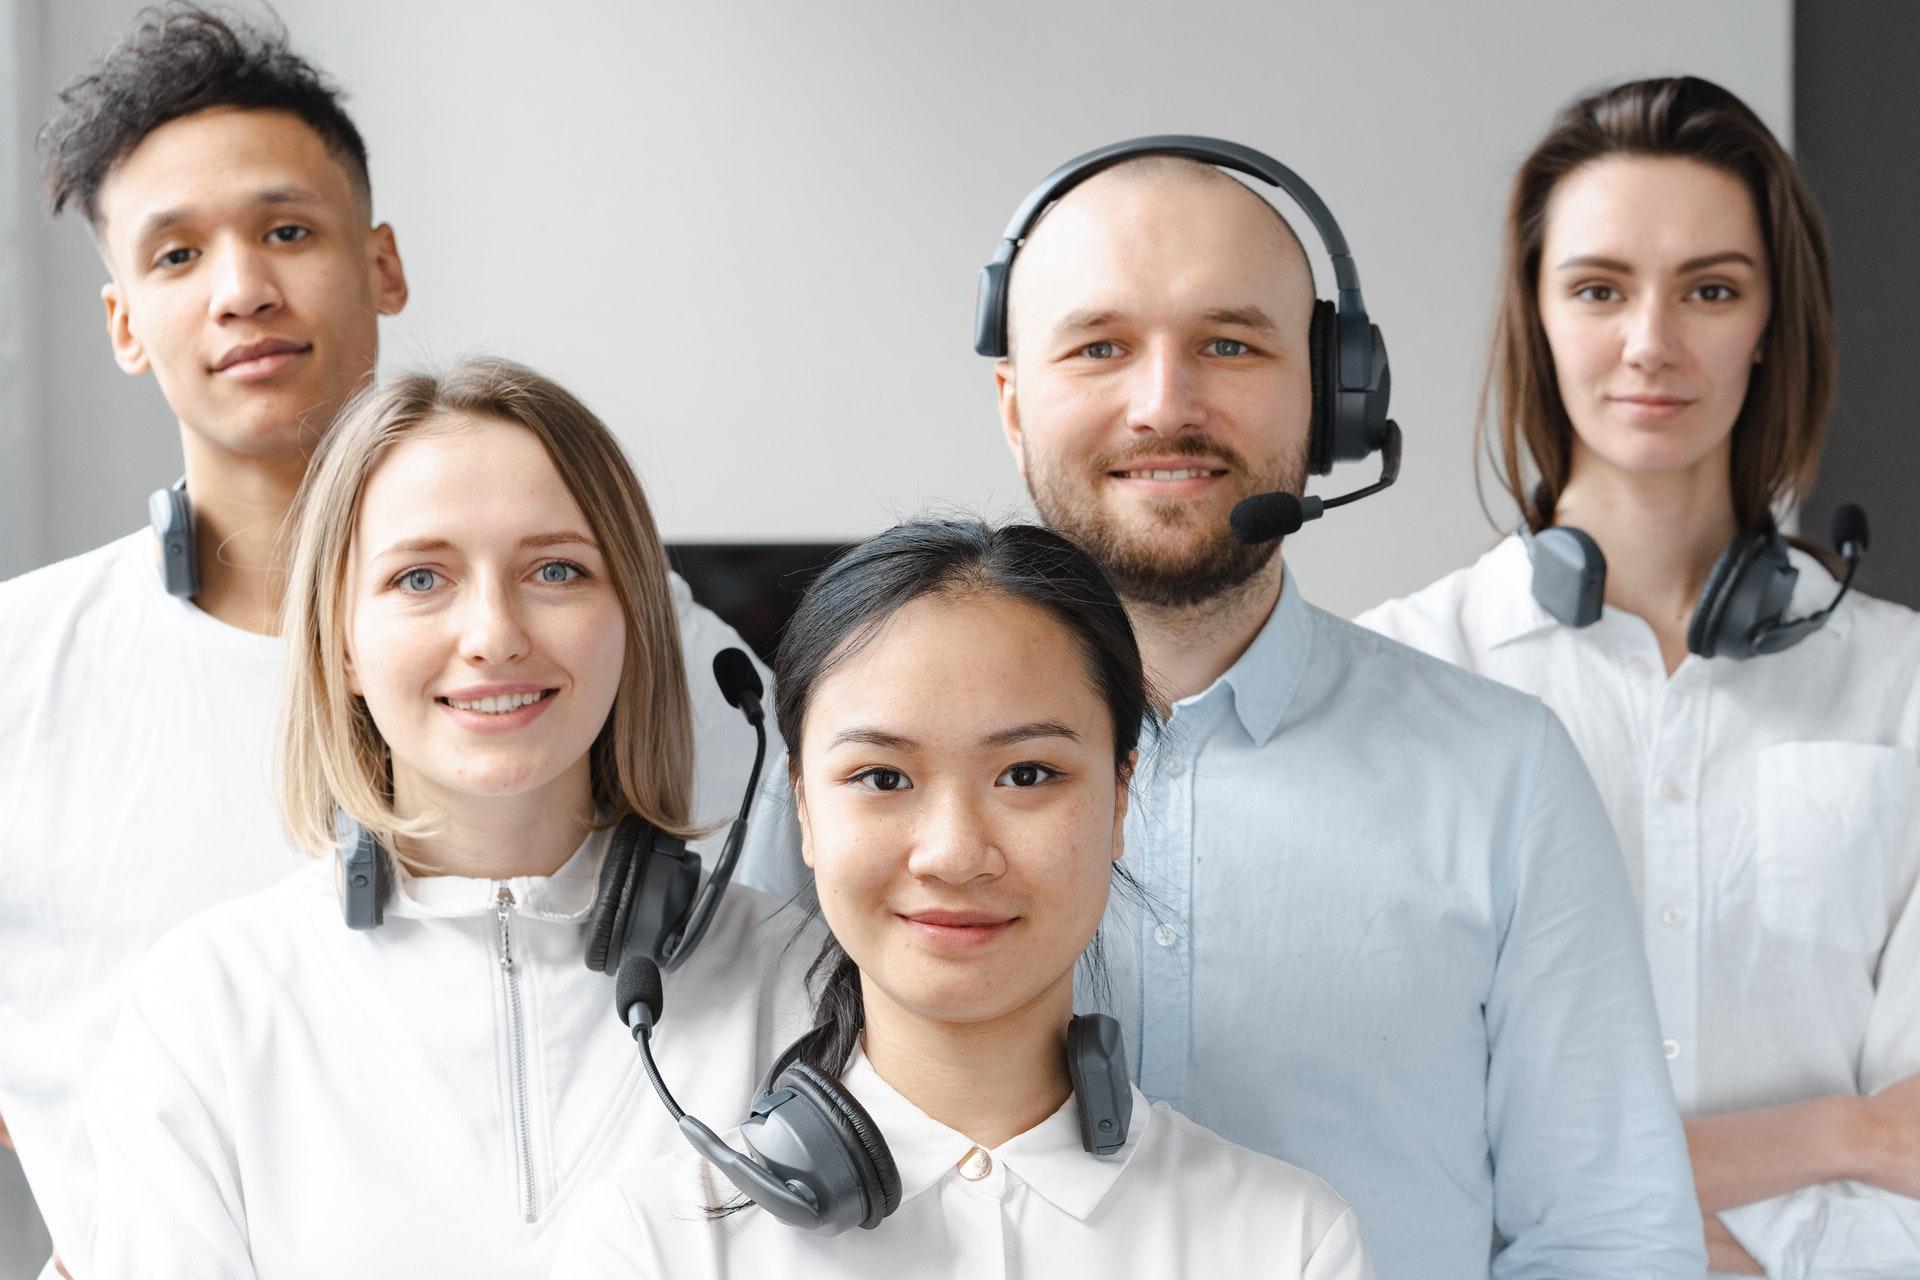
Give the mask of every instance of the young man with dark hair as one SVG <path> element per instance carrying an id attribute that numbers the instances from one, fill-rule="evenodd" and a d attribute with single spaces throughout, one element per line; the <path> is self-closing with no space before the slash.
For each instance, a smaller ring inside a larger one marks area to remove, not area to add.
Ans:
<path id="1" fill-rule="evenodd" d="M 282 845 L 266 764 L 279 677 L 280 529 L 314 449 L 341 407 L 375 371 L 378 318 L 401 310 L 408 290 L 392 228 L 374 222 L 365 144 L 325 77 L 287 47 L 284 32 L 254 30 L 188 5 L 146 11 L 121 41 L 64 91 L 42 135 L 48 206 L 83 212 L 110 275 L 101 293 L 114 360 L 131 376 L 153 372 L 179 425 L 198 585 L 190 600 L 169 592 L 159 538 L 149 529 L 0 585 L 0 809 L 7 817 L 0 869 L 0 1106 L 57 1249 L 83 1254 L 90 1223 L 88 1149 L 77 1117 L 84 1088 L 111 1034 L 127 970 L 157 936 L 199 909 L 271 885 L 296 865 L 258 852 Z M 725 744 L 700 758 L 695 815 L 703 822 L 733 809 L 747 772 L 738 717 L 704 676 L 714 652 L 740 640 L 673 581 L 698 738 Z"/>

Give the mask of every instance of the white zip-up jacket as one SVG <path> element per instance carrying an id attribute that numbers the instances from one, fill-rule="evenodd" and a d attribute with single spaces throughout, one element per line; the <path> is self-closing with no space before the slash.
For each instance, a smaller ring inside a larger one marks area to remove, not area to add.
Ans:
<path id="1" fill-rule="evenodd" d="M 401 869 L 381 927 L 358 933 L 343 924 L 330 864 L 311 865 L 269 890 L 208 910 L 162 938 L 138 966 L 110 1048 L 84 1110 L 99 1175 L 96 1235 L 76 1277 L 531 1277 L 544 1275 L 570 1212 L 593 1182 L 683 1141 L 649 1086 L 631 1037 L 614 1015 L 613 979 L 584 967 L 586 920 L 608 836 L 597 833 L 553 876 L 503 880 L 409 876 Z M 654 1040 L 663 1075 L 684 1106 L 726 1128 L 744 1116 L 764 1066 L 809 1023 L 802 978 L 821 934 L 763 895 L 734 886 L 687 966 L 665 977 L 665 1011 Z"/>

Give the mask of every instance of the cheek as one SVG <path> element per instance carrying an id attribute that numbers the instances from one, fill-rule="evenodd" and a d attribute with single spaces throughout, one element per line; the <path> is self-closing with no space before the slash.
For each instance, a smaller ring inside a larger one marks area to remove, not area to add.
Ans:
<path id="1" fill-rule="evenodd" d="M 809 797 L 823 797 L 825 802 L 809 800 L 809 832 L 816 889 L 829 927 L 853 955 L 862 938 L 878 927 L 892 886 L 905 872 L 911 841 L 910 829 L 902 822 L 860 811 L 856 798 L 837 793 L 845 790 L 815 781 L 808 783 Z"/>

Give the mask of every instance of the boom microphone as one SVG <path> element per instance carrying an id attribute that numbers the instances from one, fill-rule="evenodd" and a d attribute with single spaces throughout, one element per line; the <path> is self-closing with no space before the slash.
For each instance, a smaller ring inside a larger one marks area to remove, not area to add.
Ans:
<path id="1" fill-rule="evenodd" d="M 751 661 L 743 651 L 733 646 L 715 653 L 712 665 L 714 677 L 728 703 L 743 711 L 751 724 L 759 725 L 763 719 L 762 700 L 764 687 Z"/>
<path id="2" fill-rule="evenodd" d="M 1390 420 L 1385 423 L 1385 434 L 1381 445 L 1382 469 L 1380 480 L 1371 485 L 1328 500 L 1313 496 L 1301 497 L 1283 490 L 1254 495 L 1236 504 L 1230 516 L 1231 529 L 1237 541 L 1250 546 L 1282 538 L 1296 531 L 1307 521 L 1320 518 L 1326 510 L 1358 500 L 1391 486 L 1397 479 L 1401 459 L 1402 437 L 1397 424 Z"/>
<path id="3" fill-rule="evenodd" d="M 620 1020 L 637 1036 L 658 1022 L 663 1008 L 663 983 L 659 968 L 646 955 L 635 953 L 629 955 L 621 964 L 616 976 L 615 1003 Z"/>

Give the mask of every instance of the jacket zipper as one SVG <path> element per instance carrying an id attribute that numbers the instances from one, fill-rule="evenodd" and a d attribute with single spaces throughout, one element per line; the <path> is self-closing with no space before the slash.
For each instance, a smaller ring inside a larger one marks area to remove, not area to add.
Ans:
<path id="1" fill-rule="evenodd" d="M 510 917 L 515 901 L 509 886 L 500 884 L 496 900 L 500 963 L 506 990 L 510 1047 L 510 1079 L 521 1179 L 521 1208 L 524 1220 L 530 1224 L 537 1221 L 537 1206 L 527 1090 L 524 1021 L 518 974 L 511 949 Z"/>

